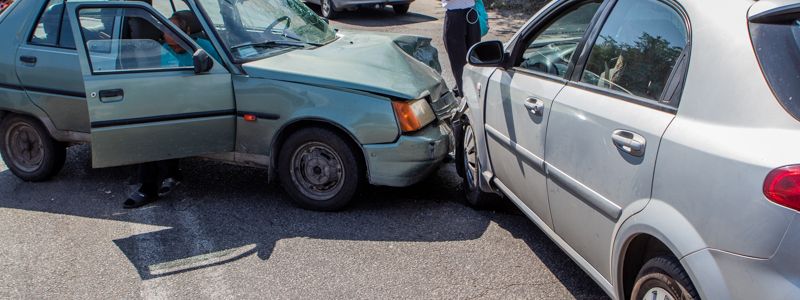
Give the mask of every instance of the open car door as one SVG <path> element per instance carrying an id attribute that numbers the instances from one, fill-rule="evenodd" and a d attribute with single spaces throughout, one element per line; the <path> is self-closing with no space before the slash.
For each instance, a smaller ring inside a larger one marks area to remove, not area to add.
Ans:
<path id="1" fill-rule="evenodd" d="M 147 4 L 139 2 L 93 2 L 69 1 L 67 10 L 73 31 L 84 82 L 91 124 L 92 167 L 98 168 L 233 151 L 235 135 L 235 104 L 230 73 L 216 61 L 210 69 L 195 72 L 192 55 L 199 47 L 193 40 L 181 32 L 168 20 Z"/>

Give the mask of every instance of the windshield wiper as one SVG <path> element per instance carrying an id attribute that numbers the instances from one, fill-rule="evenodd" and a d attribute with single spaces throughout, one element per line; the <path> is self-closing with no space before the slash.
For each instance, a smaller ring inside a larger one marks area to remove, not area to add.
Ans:
<path id="1" fill-rule="evenodd" d="M 236 45 L 231 47 L 231 50 L 249 46 L 254 47 L 259 47 L 266 48 L 276 46 L 281 46 L 302 47 L 306 47 L 307 43 L 291 41 L 279 40 L 269 40 L 261 42 L 249 42 Z"/>
<path id="2" fill-rule="evenodd" d="M 281 36 L 298 42 L 314 46 L 322 46 L 321 44 L 317 43 L 315 43 L 307 42 L 301 39 L 302 38 L 293 33 L 286 31 L 288 32 L 284 32 Z"/>

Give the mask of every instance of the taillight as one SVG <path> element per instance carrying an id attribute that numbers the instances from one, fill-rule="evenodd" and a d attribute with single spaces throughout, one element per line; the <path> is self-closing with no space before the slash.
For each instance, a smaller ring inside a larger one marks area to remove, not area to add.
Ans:
<path id="1" fill-rule="evenodd" d="M 778 204 L 795 210 L 800 211 L 800 165 L 794 165 L 779 168 L 772 171 L 768 174 L 764 182 L 763 191 L 766 197 L 773 202 Z"/>

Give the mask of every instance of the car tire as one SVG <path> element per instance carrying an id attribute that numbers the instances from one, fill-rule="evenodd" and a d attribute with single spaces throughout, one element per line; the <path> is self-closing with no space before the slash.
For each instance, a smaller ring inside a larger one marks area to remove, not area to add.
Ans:
<path id="1" fill-rule="evenodd" d="M 18 177 L 25 181 L 36 182 L 45 181 L 53 177 L 63 168 L 66 158 L 66 145 L 52 138 L 44 126 L 37 120 L 27 116 L 13 115 L 5 117 L 0 124 L 0 131 L 3 135 L 0 139 L 0 152 L 7 167 Z"/>
<path id="2" fill-rule="evenodd" d="M 337 18 L 339 14 L 333 2 L 333 0 L 321 0 L 320 8 L 321 14 L 324 18 L 332 20 Z"/>
<path id="3" fill-rule="evenodd" d="M 466 203 L 475 208 L 482 209 L 490 208 L 498 203 L 500 198 L 497 194 L 482 192 L 477 184 L 481 176 L 479 156 L 477 142 L 474 130 L 468 120 L 463 119 L 456 128 L 459 128 L 456 133 L 457 142 L 456 155 L 456 163 L 462 165 L 456 169 L 459 173 L 463 172 L 462 189 L 464 190 Z"/>
<path id="4" fill-rule="evenodd" d="M 699 299 L 697 292 L 688 274 L 684 269 L 676 258 L 669 256 L 660 256 L 648 260 L 641 269 L 638 275 L 631 294 L 634 299 L 665 299 L 661 296 L 665 295 L 672 299 L 681 299 L 685 300 L 694 299 Z"/>
<path id="5" fill-rule="evenodd" d="M 357 155 L 360 152 L 339 134 L 331 130 L 323 128 L 305 128 L 294 133 L 283 143 L 278 158 L 278 175 L 282 185 L 295 203 L 302 208 L 319 211 L 337 211 L 349 204 L 358 190 L 364 174 L 364 167 Z"/>
<path id="6" fill-rule="evenodd" d="M 399 15 L 404 15 L 408 13 L 410 6 L 410 4 L 398 4 L 396 5 L 392 5 L 392 7 L 395 13 Z"/>

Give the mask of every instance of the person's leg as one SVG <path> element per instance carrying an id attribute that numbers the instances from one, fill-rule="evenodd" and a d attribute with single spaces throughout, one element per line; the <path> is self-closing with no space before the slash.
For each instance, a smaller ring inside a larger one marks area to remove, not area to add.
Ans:
<path id="1" fill-rule="evenodd" d="M 164 176 L 164 179 L 158 192 L 160 197 L 166 196 L 172 192 L 180 183 L 183 179 L 180 169 L 179 159 L 172 159 L 161 163 Z"/>
<path id="2" fill-rule="evenodd" d="M 467 50 L 466 37 L 467 33 L 466 20 L 466 10 L 450 10 L 446 12 L 444 28 L 444 42 L 450 63 L 452 72 L 456 82 L 456 88 L 460 96 L 462 90 L 462 81 L 463 69 L 466 64 L 466 54 Z"/>
<path id="3" fill-rule="evenodd" d="M 480 24 L 478 20 L 478 14 L 476 10 L 471 10 L 469 20 L 473 20 L 476 22 L 471 23 L 467 22 L 466 37 L 466 46 L 467 52 L 476 44 L 481 41 L 481 31 Z"/>
<path id="4" fill-rule="evenodd" d="M 165 178 L 172 178 L 178 181 L 182 181 L 183 179 L 182 173 L 180 169 L 180 160 L 178 159 L 174 159 L 166 161 L 165 160 L 166 169 Z"/>
<path id="5" fill-rule="evenodd" d="M 159 169 L 158 162 L 147 162 L 139 165 L 139 180 L 141 185 L 138 191 L 147 195 L 156 195 L 159 187 L 160 183 Z"/>
<path id="6" fill-rule="evenodd" d="M 158 191 L 160 183 L 160 179 L 158 175 L 159 171 L 158 163 L 154 162 L 140 164 L 138 167 L 138 172 L 139 182 L 141 185 L 138 190 L 130 195 L 123 204 L 123 208 L 135 208 L 143 206 L 156 200 L 158 196 Z"/>

